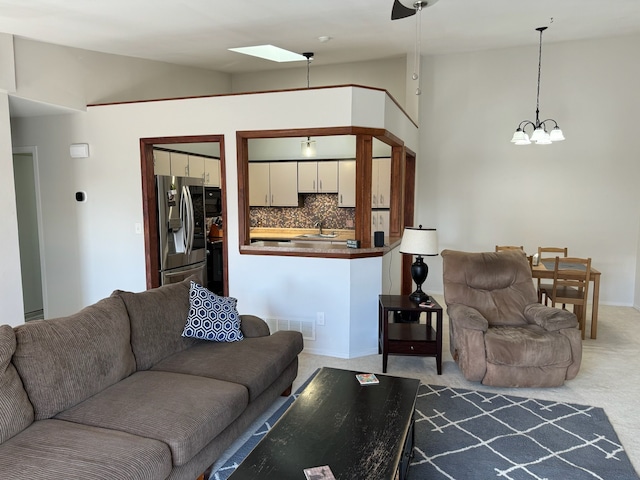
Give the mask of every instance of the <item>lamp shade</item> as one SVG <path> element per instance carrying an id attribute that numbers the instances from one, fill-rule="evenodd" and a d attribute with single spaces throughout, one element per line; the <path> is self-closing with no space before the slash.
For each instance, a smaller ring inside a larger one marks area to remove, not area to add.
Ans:
<path id="1" fill-rule="evenodd" d="M 402 253 L 424 256 L 433 256 L 438 255 L 438 242 L 436 229 L 432 228 L 428 228 L 424 229 L 421 227 L 406 227 L 404 230 L 399 250 Z"/>

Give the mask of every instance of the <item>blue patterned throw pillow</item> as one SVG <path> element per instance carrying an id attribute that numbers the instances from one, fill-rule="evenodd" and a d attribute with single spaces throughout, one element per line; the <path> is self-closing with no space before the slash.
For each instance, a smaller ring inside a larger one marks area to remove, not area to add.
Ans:
<path id="1" fill-rule="evenodd" d="M 230 297 L 224 297 L 216 295 L 200 285 L 192 281 L 190 285 L 190 307 L 187 321 L 182 333 L 182 337 L 191 337 L 218 342 L 229 342 L 238 341 L 244 338 L 240 328 L 241 320 L 236 308 L 237 304 L 237 299 Z"/>

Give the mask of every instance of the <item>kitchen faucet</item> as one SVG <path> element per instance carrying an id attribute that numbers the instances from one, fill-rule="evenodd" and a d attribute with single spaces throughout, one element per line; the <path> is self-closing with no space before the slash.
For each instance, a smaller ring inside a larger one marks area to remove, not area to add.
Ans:
<path id="1" fill-rule="evenodd" d="M 323 224 L 323 220 L 319 220 L 314 223 L 314 227 L 318 227 L 319 229 L 319 234 L 322 235 L 323 231 L 322 232 Z"/>

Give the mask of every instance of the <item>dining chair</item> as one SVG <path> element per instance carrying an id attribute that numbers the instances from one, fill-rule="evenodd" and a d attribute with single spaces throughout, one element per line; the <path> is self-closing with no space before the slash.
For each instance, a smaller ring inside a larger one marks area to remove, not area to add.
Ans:
<path id="1" fill-rule="evenodd" d="M 556 256 L 567 257 L 568 255 L 568 247 L 538 247 L 538 264 L 543 261 L 552 262 L 554 261 Z M 547 294 L 552 288 L 554 283 L 544 282 L 537 278 L 537 290 L 539 303 L 542 303 L 543 297 L 546 305 Z M 550 256 L 547 254 L 553 254 Z"/>
<path id="2" fill-rule="evenodd" d="M 515 246 L 505 245 L 501 246 L 497 245 L 495 247 L 495 252 L 498 252 L 508 250 L 520 250 L 524 251 L 524 247 L 522 246 Z"/>
<path id="3" fill-rule="evenodd" d="M 562 304 L 563 310 L 567 304 L 572 304 L 574 313 L 578 319 L 579 327 L 581 331 L 582 340 L 585 338 L 585 330 L 588 290 L 591 272 L 591 258 L 561 257 L 555 257 L 554 268 L 553 285 L 551 291 L 546 293 L 551 302 L 551 306 L 555 307 L 556 303 Z"/>

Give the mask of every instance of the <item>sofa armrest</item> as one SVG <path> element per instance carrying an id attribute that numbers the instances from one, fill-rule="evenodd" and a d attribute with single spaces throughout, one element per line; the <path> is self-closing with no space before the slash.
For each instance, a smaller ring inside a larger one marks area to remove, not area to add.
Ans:
<path id="1" fill-rule="evenodd" d="M 569 328 L 576 328 L 578 324 L 576 315 L 566 310 L 547 306 L 537 303 L 525 305 L 524 314 L 527 322 L 538 325 L 548 331 L 556 331 Z"/>
<path id="2" fill-rule="evenodd" d="M 454 323 L 457 328 L 463 328 L 482 331 L 482 332 L 486 332 L 488 328 L 488 322 L 478 310 L 470 306 L 459 304 L 452 304 L 447 307 L 447 312 L 450 322 Z"/>
<path id="3" fill-rule="evenodd" d="M 252 315 L 240 315 L 241 321 L 241 329 L 244 336 L 249 338 L 254 337 L 261 337 L 270 335 L 270 331 L 268 326 L 266 322 L 262 319 L 256 316 Z"/>

